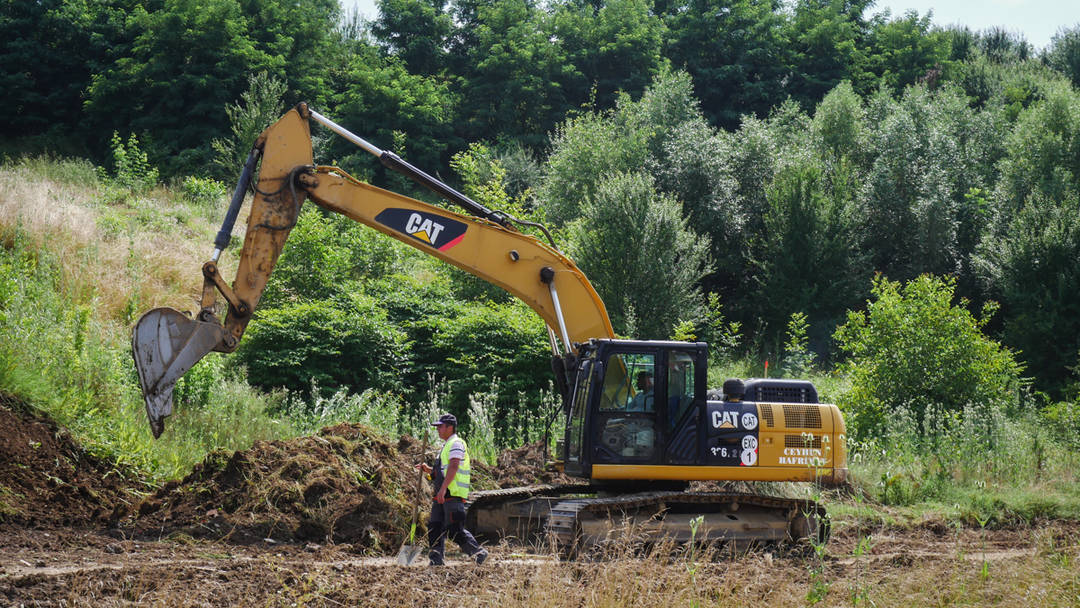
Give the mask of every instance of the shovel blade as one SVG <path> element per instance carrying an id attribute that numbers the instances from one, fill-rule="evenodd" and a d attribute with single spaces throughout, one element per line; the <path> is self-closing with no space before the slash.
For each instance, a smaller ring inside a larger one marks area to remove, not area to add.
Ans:
<path id="1" fill-rule="evenodd" d="M 132 334 L 132 351 L 140 382 L 151 430 L 155 438 L 159 437 L 164 428 L 164 419 L 173 412 L 173 390 L 180 377 L 222 341 L 225 332 L 220 324 L 192 320 L 181 312 L 170 308 L 156 308 L 144 314 L 134 326 Z"/>
<path id="2" fill-rule="evenodd" d="M 405 544 L 401 548 L 397 556 L 397 565 L 407 566 L 412 565 L 415 560 L 420 556 L 422 550 L 422 546 Z"/>

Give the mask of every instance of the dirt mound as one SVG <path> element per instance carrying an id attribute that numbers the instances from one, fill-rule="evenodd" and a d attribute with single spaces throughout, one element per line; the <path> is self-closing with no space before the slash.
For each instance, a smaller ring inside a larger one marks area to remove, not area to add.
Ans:
<path id="1" fill-rule="evenodd" d="M 483 471 L 493 480 L 495 486 L 499 488 L 505 488 L 536 484 L 546 484 L 569 483 L 576 480 L 561 473 L 548 468 L 543 443 L 536 442 L 511 450 L 505 450 L 499 455 L 496 467 L 482 467 Z"/>
<path id="2" fill-rule="evenodd" d="M 180 533 L 199 538 L 219 538 L 241 543 L 269 540 L 280 542 L 351 543 L 355 550 L 367 553 L 385 553 L 396 551 L 411 520 L 416 480 L 415 457 L 362 425 L 341 424 L 321 430 L 318 435 L 283 441 L 259 441 L 250 449 L 229 454 L 223 451 L 211 453 L 183 480 L 171 482 L 139 506 L 135 527 L 140 536 L 159 536 Z M 424 490 L 425 507 L 429 489 Z"/>
<path id="3" fill-rule="evenodd" d="M 263 441 L 242 452 L 213 451 L 182 480 L 169 482 L 153 495 L 137 502 L 138 489 L 146 487 L 133 475 L 119 471 L 115 464 L 93 456 L 76 443 L 65 430 L 14 399 L 0 393 L 0 424 L 6 431 L 0 435 L 0 526 L 115 526 L 123 513 L 130 515 L 119 526 L 142 538 L 158 538 L 176 534 L 246 543 L 265 541 L 351 544 L 357 552 L 391 554 L 400 546 L 408 529 L 415 503 L 420 502 L 420 531 L 422 535 L 432 489 L 426 481 L 418 497 L 415 493 L 417 478 L 413 464 L 419 460 L 420 442 L 408 436 L 391 443 L 367 427 L 346 423 L 323 429 L 317 435 L 286 441 Z M 473 488 L 484 489 L 566 481 L 565 476 L 546 470 L 542 445 L 538 443 L 502 452 L 495 467 L 475 466 Z M 428 445 L 429 462 L 438 449 Z"/>
<path id="4" fill-rule="evenodd" d="M 33 409 L 10 395 L 0 393 L 0 488 L 0 526 L 48 527 L 61 526 L 87 526 L 104 524 L 117 512 L 134 501 L 134 490 L 142 486 L 135 478 L 112 463 L 88 452 L 73 440 L 68 432 L 51 420 L 35 413 Z"/>

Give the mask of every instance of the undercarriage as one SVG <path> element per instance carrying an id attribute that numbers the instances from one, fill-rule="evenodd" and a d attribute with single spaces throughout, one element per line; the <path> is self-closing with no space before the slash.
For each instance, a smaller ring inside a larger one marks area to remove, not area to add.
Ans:
<path id="1" fill-rule="evenodd" d="M 811 500 L 782 498 L 735 492 L 660 491 L 617 493 L 582 484 L 544 485 L 473 493 L 468 518 L 468 529 L 492 542 L 503 540 L 540 548 L 553 547 L 563 556 L 572 557 L 600 549 L 616 541 L 624 533 L 638 543 L 731 543 L 741 547 L 757 543 L 793 543 L 804 539 L 824 543 L 829 533 L 828 521 L 823 507 Z"/>

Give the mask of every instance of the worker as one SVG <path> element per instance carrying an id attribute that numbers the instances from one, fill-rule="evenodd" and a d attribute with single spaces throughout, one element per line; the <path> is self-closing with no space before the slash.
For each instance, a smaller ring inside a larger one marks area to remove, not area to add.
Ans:
<path id="1" fill-rule="evenodd" d="M 638 392 L 631 400 L 627 407 L 627 411 L 648 412 L 652 412 L 654 408 L 654 397 L 653 390 L 654 384 L 653 373 L 646 371 L 640 371 L 637 375 L 635 384 Z"/>
<path id="2" fill-rule="evenodd" d="M 468 555 L 478 564 L 484 563 L 488 556 L 487 550 L 481 548 L 472 534 L 465 529 L 466 501 L 469 493 L 470 467 L 467 444 L 456 434 L 457 420 L 453 414 L 444 414 L 433 424 L 444 444 L 434 467 L 423 462 L 416 467 L 431 475 L 434 487 L 438 488 L 434 495 L 428 526 L 429 556 L 431 566 L 444 566 L 445 539 L 448 535 Z"/>

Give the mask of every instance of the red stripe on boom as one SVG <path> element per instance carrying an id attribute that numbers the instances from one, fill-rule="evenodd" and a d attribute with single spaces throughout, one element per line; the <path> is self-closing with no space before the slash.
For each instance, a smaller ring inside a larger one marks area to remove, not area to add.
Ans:
<path id="1" fill-rule="evenodd" d="M 455 246 L 463 239 L 465 235 L 463 234 L 458 237 L 444 245 L 438 248 L 439 251 L 446 251 Z"/>

